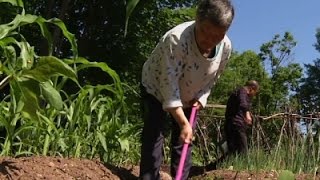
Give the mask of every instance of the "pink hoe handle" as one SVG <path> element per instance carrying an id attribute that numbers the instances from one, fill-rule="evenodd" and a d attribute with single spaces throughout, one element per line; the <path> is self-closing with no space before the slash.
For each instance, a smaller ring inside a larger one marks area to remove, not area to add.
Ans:
<path id="1" fill-rule="evenodd" d="M 183 146 L 181 157 L 179 163 L 178 170 L 176 174 L 175 180 L 181 180 L 183 169 L 186 157 L 189 144 L 185 143 Z M 196 118 L 197 109 L 196 107 L 192 107 L 192 109 L 190 117 L 189 122 L 191 125 L 193 127 L 195 123 L 195 116 Z"/>

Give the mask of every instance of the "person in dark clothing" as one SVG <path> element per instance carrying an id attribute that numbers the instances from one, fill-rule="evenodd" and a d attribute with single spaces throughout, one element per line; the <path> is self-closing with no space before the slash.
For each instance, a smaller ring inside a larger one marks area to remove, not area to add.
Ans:
<path id="1" fill-rule="evenodd" d="M 250 111 L 251 103 L 251 99 L 256 95 L 259 90 L 259 85 L 256 80 L 249 81 L 243 86 L 237 89 L 230 95 L 228 99 L 227 104 L 225 115 L 225 138 L 227 142 L 227 151 L 223 146 L 224 142 L 220 145 L 224 152 L 221 157 L 219 157 L 213 162 L 208 163 L 204 168 L 200 167 L 195 167 L 197 166 L 192 167 L 192 173 L 198 175 L 205 172 L 217 169 L 218 164 L 221 164 L 229 155 L 236 154 L 246 154 L 248 150 L 247 136 L 246 131 L 248 126 L 252 124 L 252 119 Z"/>
<path id="2" fill-rule="evenodd" d="M 259 85 L 257 81 L 253 80 L 247 82 L 244 86 L 235 90 L 230 96 L 228 100 L 225 115 L 226 120 L 225 123 L 225 132 L 228 148 L 228 154 L 238 153 L 238 154 L 242 153 L 246 154 L 248 150 L 247 136 L 246 131 L 248 126 L 252 124 L 252 119 L 250 111 L 251 103 L 251 99 L 256 95 L 259 90 Z"/>

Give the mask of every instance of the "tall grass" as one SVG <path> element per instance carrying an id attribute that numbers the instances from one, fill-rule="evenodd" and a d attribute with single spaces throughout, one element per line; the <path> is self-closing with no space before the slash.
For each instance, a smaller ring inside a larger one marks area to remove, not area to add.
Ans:
<path id="1" fill-rule="evenodd" d="M 253 172 L 275 170 L 289 170 L 295 173 L 310 173 L 315 174 L 319 171 L 320 159 L 320 145 L 319 126 L 317 126 L 317 120 L 297 119 L 288 115 L 281 118 L 265 120 L 255 118 L 253 126 L 249 129 L 248 133 L 249 151 L 247 155 L 236 155 L 228 156 L 222 163 L 218 164 L 218 168 L 225 169 L 229 168 L 231 166 L 237 170 L 248 170 Z M 218 159 L 223 155 L 221 145 L 224 141 L 224 116 L 220 109 L 207 109 L 200 112 L 199 126 L 196 132 L 195 151 L 194 152 L 195 164 L 200 165 L 205 165 Z M 303 130 L 296 120 L 305 121 L 307 125 L 306 131 Z"/>
<path id="2" fill-rule="evenodd" d="M 271 146 L 270 150 L 262 146 L 261 140 L 258 135 L 254 136 L 251 136 L 251 145 L 249 151 L 247 155 L 236 155 L 228 158 L 221 166 L 221 168 L 226 168 L 232 166 L 238 170 L 248 170 L 252 171 L 267 170 L 289 170 L 295 173 L 316 173 L 319 167 L 320 161 L 319 154 L 320 150 L 319 141 L 319 136 L 315 136 L 311 130 L 305 135 L 301 134 L 301 132 L 294 128 L 289 126 L 295 124 L 286 119 L 284 119 L 282 127 L 278 133 L 278 137 L 277 141 L 269 142 Z"/>

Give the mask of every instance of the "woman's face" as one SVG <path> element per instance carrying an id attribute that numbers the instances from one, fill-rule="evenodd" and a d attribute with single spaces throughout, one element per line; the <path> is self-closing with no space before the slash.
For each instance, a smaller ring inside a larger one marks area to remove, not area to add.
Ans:
<path id="1" fill-rule="evenodd" d="M 249 96 L 251 97 L 256 96 L 256 95 L 259 91 L 259 89 L 257 88 L 249 88 Z"/>
<path id="2" fill-rule="evenodd" d="M 203 53 L 210 52 L 212 48 L 214 48 L 224 37 L 228 28 L 224 27 L 215 26 L 214 24 L 207 20 L 202 20 L 204 21 L 197 21 L 196 24 L 195 35 L 197 44 L 200 51 L 201 52 Z"/>

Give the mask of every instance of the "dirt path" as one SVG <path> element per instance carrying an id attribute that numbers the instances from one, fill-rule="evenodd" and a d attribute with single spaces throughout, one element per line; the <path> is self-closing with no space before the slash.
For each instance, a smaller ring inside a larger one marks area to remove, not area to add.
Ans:
<path id="1" fill-rule="evenodd" d="M 27 180 L 37 180 L 44 179 L 57 180 L 55 179 L 64 180 L 132 180 L 137 179 L 139 172 L 138 166 L 132 166 L 118 167 L 111 165 L 105 165 L 98 161 L 82 159 L 70 159 L 50 157 L 22 157 L 20 158 L 0 158 L 0 179 Z M 191 179 L 263 179 L 277 179 L 278 175 L 277 171 L 267 172 L 243 172 L 228 170 L 217 170 L 213 171 L 205 172 L 198 174 L 193 174 Z M 171 179 L 167 172 L 169 168 L 165 168 L 161 173 L 162 180 L 169 180 Z M 315 179 L 310 175 L 303 175 L 296 176 L 296 179 Z M 320 174 L 315 178 L 320 180 Z"/>

